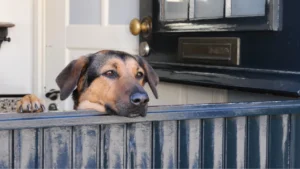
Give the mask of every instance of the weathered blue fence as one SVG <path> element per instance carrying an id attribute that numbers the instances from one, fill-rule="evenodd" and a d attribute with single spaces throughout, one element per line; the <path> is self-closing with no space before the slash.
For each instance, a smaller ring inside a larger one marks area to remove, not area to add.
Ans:
<path id="1" fill-rule="evenodd" d="M 229 104 L 218 104 L 151 107 L 146 118 L 129 118 L 99 115 L 95 112 L 72 112 L 29 114 L 0 114 L 0 168 L 127 168 L 299 168 L 300 144 L 300 101 L 284 101 L 281 102 L 243 103 Z"/>

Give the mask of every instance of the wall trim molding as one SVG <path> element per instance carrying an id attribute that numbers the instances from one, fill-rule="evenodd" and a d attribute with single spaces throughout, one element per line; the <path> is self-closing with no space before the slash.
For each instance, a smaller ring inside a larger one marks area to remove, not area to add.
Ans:
<path id="1" fill-rule="evenodd" d="M 33 61 L 33 81 L 32 92 L 36 95 L 41 98 L 43 98 L 43 93 L 44 93 L 43 89 L 45 85 L 45 63 L 44 63 L 46 51 L 45 50 L 45 0 L 33 0 Z"/>

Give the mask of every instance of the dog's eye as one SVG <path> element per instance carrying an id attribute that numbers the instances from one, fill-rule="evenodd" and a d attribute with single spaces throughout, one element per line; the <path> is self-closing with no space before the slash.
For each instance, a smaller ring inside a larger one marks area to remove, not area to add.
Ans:
<path id="1" fill-rule="evenodd" d="M 136 74 L 136 78 L 140 79 L 141 78 L 145 75 L 141 72 L 139 72 Z"/>
<path id="2" fill-rule="evenodd" d="M 118 76 L 117 72 L 113 71 L 114 70 L 111 70 L 104 72 L 103 75 L 110 78 L 114 78 L 118 77 Z"/>

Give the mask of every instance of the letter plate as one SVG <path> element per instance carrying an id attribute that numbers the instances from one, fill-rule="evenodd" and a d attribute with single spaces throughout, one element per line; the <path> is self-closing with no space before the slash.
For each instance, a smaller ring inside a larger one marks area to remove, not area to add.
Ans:
<path id="1" fill-rule="evenodd" d="M 181 62 L 184 61 L 195 63 L 201 63 L 218 64 L 235 65 L 239 65 L 240 61 L 240 39 L 233 37 L 211 37 L 207 38 L 181 37 L 179 40 L 178 47 L 179 59 Z"/>

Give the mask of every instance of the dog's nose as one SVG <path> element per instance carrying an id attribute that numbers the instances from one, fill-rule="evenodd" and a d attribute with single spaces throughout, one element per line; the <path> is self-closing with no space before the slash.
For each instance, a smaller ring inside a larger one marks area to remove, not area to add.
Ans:
<path id="1" fill-rule="evenodd" d="M 147 94 L 143 93 L 136 93 L 132 94 L 130 99 L 132 104 L 136 105 L 137 106 L 145 105 L 145 104 L 149 102 L 149 98 Z"/>

